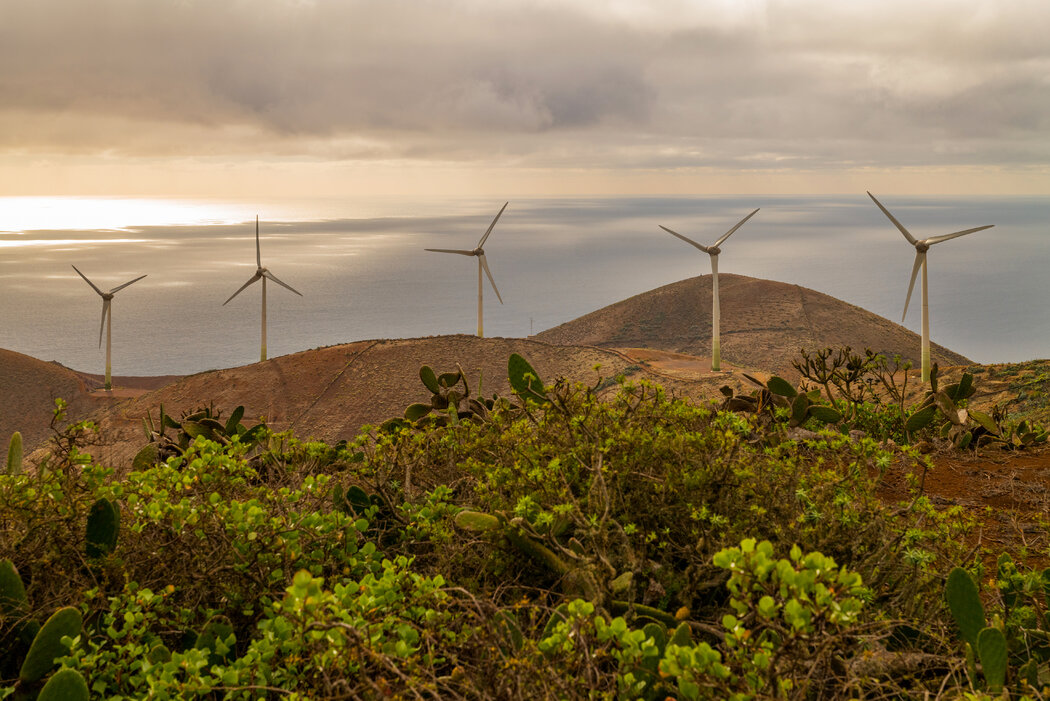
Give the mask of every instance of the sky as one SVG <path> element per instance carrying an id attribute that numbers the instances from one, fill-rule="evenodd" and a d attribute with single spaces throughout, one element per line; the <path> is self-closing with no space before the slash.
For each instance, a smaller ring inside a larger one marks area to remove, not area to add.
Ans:
<path id="1" fill-rule="evenodd" d="M 0 195 L 222 198 L 379 196 L 484 197 L 751 193 L 1050 194 L 1050 1 L 1037 0 L 226 0 L 3 0 L 0 4 Z"/>

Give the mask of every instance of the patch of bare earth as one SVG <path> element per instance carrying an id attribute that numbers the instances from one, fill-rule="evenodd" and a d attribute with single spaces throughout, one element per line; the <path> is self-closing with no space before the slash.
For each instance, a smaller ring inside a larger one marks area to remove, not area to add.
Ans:
<path id="1" fill-rule="evenodd" d="M 1030 566 L 1047 566 L 1048 562 L 1048 516 L 1050 512 L 1050 446 L 1045 446 L 1019 451 L 1004 451 L 994 447 L 983 447 L 976 453 L 968 451 L 943 451 L 931 455 L 933 466 L 923 474 L 921 470 L 912 477 L 922 485 L 922 491 L 939 510 L 957 506 L 976 519 L 978 526 L 968 542 L 973 548 L 987 548 L 986 560 L 993 564 L 997 554 L 1002 552 L 1025 553 Z M 880 489 L 880 496 L 887 501 L 896 502 L 909 499 L 909 478 L 904 470 L 889 470 Z"/>

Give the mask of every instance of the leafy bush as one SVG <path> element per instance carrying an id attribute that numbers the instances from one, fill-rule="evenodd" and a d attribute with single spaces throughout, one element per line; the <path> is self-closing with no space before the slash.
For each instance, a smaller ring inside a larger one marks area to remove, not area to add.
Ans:
<path id="1" fill-rule="evenodd" d="M 964 688 L 965 653 L 948 634 L 949 608 L 940 595 L 947 570 L 963 559 L 965 520 L 919 496 L 902 505 L 884 505 L 875 494 L 883 473 L 911 453 L 886 454 L 873 440 L 853 440 L 835 431 L 797 442 L 757 416 L 674 400 L 652 384 L 544 385 L 523 358 L 511 363 L 517 400 L 495 398 L 480 409 L 432 412 L 331 446 L 253 428 L 249 450 L 237 425 L 218 442 L 201 433 L 161 462 L 139 460 L 139 467 L 98 465 L 83 449 L 93 427 L 80 423 L 58 435 L 52 456 L 42 468 L 0 477 L 0 696 L 32 697 L 44 686 L 78 688 L 82 676 L 93 697 L 251 699 L 288 695 L 301 698 L 815 698 L 917 695 Z M 1021 672 L 1020 649 L 1039 650 L 1046 621 L 1037 579 L 1002 565 L 1002 632 L 1010 650 L 1011 679 Z M 41 678 L 16 680 L 34 629 L 60 609 L 84 624 L 41 657 Z M 463 376 L 438 385 L 439 404 L 462 384 Z"/>

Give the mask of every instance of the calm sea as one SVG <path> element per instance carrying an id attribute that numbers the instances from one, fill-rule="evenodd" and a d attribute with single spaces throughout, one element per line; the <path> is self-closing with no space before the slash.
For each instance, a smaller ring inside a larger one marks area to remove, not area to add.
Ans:
<path id="1" fill-rule="evenodd" d="M 277 276 L 303 293 L 302 298 L 271 284 L 268 290 L 269 356 L 364 339 L 475 332 L 477 267 L 471 258 L 423 252 L 425 247 L 472 249 L 503 202 L 491 200 L 246 203 L 0 198 L 0 346 L 86 371 L 102 372 L 105 352 L 98 347 L 101 300 L 72 270 L 73 263 L 104 290 L 146 273 L 149 277 L 118 293 L 113 304 L 113 369 L 123 375 L 180 374 L 250 363 L 258 358 L 260 302 L 257 284 L 224 307 L 221 303 L 254 273 L 254 214 L 261 217 L 263 263 Z M 658 223 L 710 244 L 756 206 L 762 210 L 723 245 L 719 270 L 804 285 L 899 321 L 915 252 L 862 192 L 855 196 L 746 196 L 542 199 L 512 200 L 484 248 L 505 304 L 500 305 L 485 282 L 485 335 L 515 337 L 538 332 L 643 291 L 709 271 L 708 257 L 658 229 Z M 918 238 L 988 224 L 995 228 L 934 246 L 929 254 L 932 339 L 982 363 L 1050 357 L 1050 197 L 908 197 L 875 193 Z M 918 331 L 919 307 L 916 295 L 905 326 Z"/>

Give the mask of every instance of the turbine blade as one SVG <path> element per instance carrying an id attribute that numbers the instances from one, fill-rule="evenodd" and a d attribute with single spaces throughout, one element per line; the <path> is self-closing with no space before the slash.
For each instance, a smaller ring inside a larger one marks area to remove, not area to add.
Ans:
<path id="1" fill-rule="evenodd" d="M 693 246 L 705 253 L 709 253 L 709 248 L 700 244 L 693 240 L 670 229 L 661 225 L 657 225 L 663 230 Z"/>
<path id="2" fill-rule="evenodd" d="M 712 247 L 718 247 L 728 239 L 731 234 L 732 234 L 758 212 L 760 208 L 757 208 L 739 222 L 718 240 L 714 243 Z"/>
<path id="3" fill-rule="evenodd" d="M 101 297 L 104 293 L 95 285 L 74 265 L 73 268 Z"/>
<path id="4" fill-rule="evenodd" d="M 269 271 L 267 271 L 262 275 L 274 282 L 282 286 L 300 296 L 304 295 L 293 288 L 289 285 L 285 283 L 280 280 Z"/>
<path id="5" fill-rule="evenodd" d="M 483 254 L 479 256 L 479 261 L 487 276 L 493 288 L 497 295 L 498 300 L 503 304 L 498 288 L 497 288 L 492 275 L 487 264 L 485 255 Z"/>
<path id="6" fill-rule="evenodd" d="M 257 273 L 252 277 L 225 301 L 222 306 L 224 306 L 239 294 L 246 288 L 258 280 L 263 276 Z"/>
<path id="7" fill-rule="evenodd" d="M 110 290 L 110 294 L 113 294 L 121 290 L 142 279 L 148 275 L 143 275 L 123 284 L 116 287 Z"/>
<path id="8" fill-rule="evenodd" d="M 506 202 L 497 214 L 483 236 L 479 241 L 478 248 L 482 248 L 485 242 L 491 233 L 496 223 L 509 203 L 510 202 Z"/>
<path id="9" fill-rule="evenodd" d="M 931 245 L 983 230 L 991 228 L 995 225 L 987 225 L 985 226 L 977 227 L 945 235 L 929 238 L 924 241 L 926 244 Z"/>
<path id="10" fill-rule="evenodd" d="M 101 319 L 99 339 L 99 348 L 101 348 L 103 333 L 107 317 L 110 312 L 111 300 L 103 299 L 102 314 Z"/>
<path id="11" fill-rule="evenodd" d="M 257 214 L 256 219 L 256 237 L 257 259 L 257 267 L 261 268 L 261 253 L 259 233 L 259 220 Z"/>
<path id="12" fill-rule="evenodd" d="M 882 211 L 901 232 L 912 246 L 918 242 L 908 231 L 870 192 L 866 192 L 869 196 Z"/>
<path id="13" fill-rule="evenodd" d="M 925 252 L 917 252 L 912 272 L 904 309 L 902 316 L 902 323 L 906 316 L 906 315 L 917 276 L 921 267 L 925 262 L 926 256 Z"/>
<path id="14" fill-rule="evenodd" d="M 469 250 L 443 249 L 430 249 L 428 248 L 424 251 L 436 252 L 440 252 L 463 255 L 470 256 L 474 256 L 474 252 Z"/>

